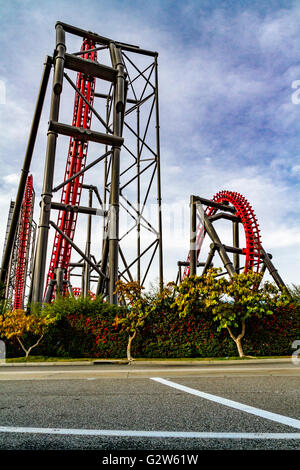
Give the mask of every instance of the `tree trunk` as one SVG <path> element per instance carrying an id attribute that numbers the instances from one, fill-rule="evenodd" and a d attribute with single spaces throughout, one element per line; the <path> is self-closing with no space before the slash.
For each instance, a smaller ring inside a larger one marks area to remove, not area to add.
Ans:
<path id="1" fill-rule="evenodd" d="M 243 351 L 242 345 L 241 338 L 238 337 L 235 341 L 236 343 L 239 355 L 239 357 L 244 357 L 245 355 Z"/>
<path id="2" fill-rule="evenodd" d="M 21 347 L 25 353 L 25 357 L 27 358 L 29 354 L 29 352 L 25 347 L 19 337 L 18 336 L 16 337 Z"/>
<path id="3" fill-rule="evenodd" d="M 239 356 L 240 357 L 245 357 L 245 355 L 242 346 L 242 338 L 244 337 L 245 333 L 245 320 L 242 320 L 242 331 L 236 338 L 233 334 L 229 327 L 227 327 L 228 333 L 229 331 L 230 336 L 236 344 L 238 350 Z"/>
<path id="4" fill-rule="evenodd" d="M 134 335 L 129 335 L 128 343 L 127 348 L 127 358 L 130 363 L 131 361 L 132 363 L 133 359 L 131 355 L 131 346 L 132 342 L 136 335 L 136 331 L 132 334 Z"/>
<path id="5" fill-rule="evenodd" d="M 18 336 L 17 339 L 22 348 L 25 353 L 25 357 L 28 358 L 30 352 L 34 347 L 38 346 L 38 345 L 42 339 L 44 335 L 45 334 L 42 334 L 36 343 L 32 346 L 27 349 L 26 349 L 24 345 Z"/>

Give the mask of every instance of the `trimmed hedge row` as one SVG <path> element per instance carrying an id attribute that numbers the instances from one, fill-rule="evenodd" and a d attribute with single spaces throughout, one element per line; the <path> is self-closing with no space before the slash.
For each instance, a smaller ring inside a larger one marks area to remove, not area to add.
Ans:
<path id="1" fill-rule="evenodd" d="M 62 300 L 53 307 L 59 310 L 59 319 L 55 325 L 51 326 L 46 336 L 40 344 L 34 351 L 34 355 L 54 357 L 82 357 L 117 358 L 126 357 L 127 335 L 112 325 L 117 313 L 122 307 L 111 306 L 99 300 L 91 302 L 79 298 L 76 303 L 72 302 L 65 306 Z M 147 319 L 144 326 L 132 344 L 132 355 L 137 358 L 141 357 L 146 358 L 223 357 L 238 355 L 235 344 L 230 338 L 226 330 L 218 332 L 215 323 L 199 316 L 193 317 L 179 318 L 176 311 L 167 306 L 162 310 L 157 309 Z M 273 315 L 261 320 L 253 318 L 247 322 L 246 333 L 243 343 L 244 354 L 254 356 L 285 356 L 293 354 L 292 344 L 295 339 L 300 339 L 300 331 L 299 308 L 293 306 L 279 310 Z M 23 352 L 16 342 L 7 342 L 7 357 L 23 356 Z M 26 341 L 31 341 L 29 336 Z"/>

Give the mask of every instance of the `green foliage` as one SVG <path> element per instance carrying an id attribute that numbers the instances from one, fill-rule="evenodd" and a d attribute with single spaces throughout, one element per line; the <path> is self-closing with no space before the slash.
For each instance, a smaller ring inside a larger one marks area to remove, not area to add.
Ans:
<path id="1" fill-rule="evenodd" d="M 130 362 L 132 360 L 131 349 L 131 344 L 137 333 L 144 325 L 146 319 L 149 313 L 149 306 L 146 298 L 142 294 L 143 287 L 137 282 L 132 281 L 132 282 L 125 283 L 122 281 L 118 281 L 116 289 L 120 299 L 126 306 L 121 313 L 116 315 L 113 325 L 119 327 L 129 335 L 127 349 L 127 357 Z"/>
<path id="2" fill-rule="evenodd" d="M 0 316 L 4 314 L 9 309 L 9 305 L 6 299 L 5 298 L 5 284 L 1 283 L 0 284 Z"/>
<path id="3" fill-rule="evenodd" d="M 137 358 L 142 357 L 148 358 L 223 357 L 236 355 L 236 346 L 230 337 L 226 328 L 218 329 L 219 323 L 214 320 L 211 307 L 206 309 L 204 299 L 196 296 L 202 294 L 196 279 L 191 278 L 178 287 L 173 284 L 168 285 L 161 294 L 157 291 L 147 292 L 140 290 L 141 295 L 145 302 L 142 307 L 148 313 L 138 327 L 138 333 L 132 345 L 132 355 Z M 63 297 L 43 307 L 43 311 L 52 315 L 57 320 L 48 328 L 42 342 L 35 348 L 36 355 L 54 357 L 118 358 L 126 356 L 126 352 L 129 334 L 125 327 L 117 326 L 115 322 L 116 317 L 125 318 L 128 313 L 130 305 L 129 301 L 124 306 L 111 306 L 100 297 L 94 299 L 84 298 Z M 291 345 L 295 339 L 299 339 L 300 323 L 299 318 L 300 306 L 289 304 L 285 306 L 269 308 L 273 315 L 252 313 L 247 319 L 247 333 L 242 341 L 245 354 L 259 356 L 286 356 L 292 353 Z M 12 339 L 7 341 L 7 357 L 17 357 L 23 353 L 18 343 Z M 180 295 L 187 295 L 190 300 L 186 315 L 180 306 Z M 30 343 L 32 334 L 28 333 L 23 338 Z M 231 299 L 227 296 L 223 296 L 223 302 Z M 231 326 L 233 332 L 237 334 L 236 328 Z"/>
<path id="4" fill-rule="evenodd" d="M 55 322 L 53 315 L 46 313 L 40 308 L 34 307 L 29 314 L 24 311 L 25 310 L 18 309 L 10 311 L 9 310 L 0 316 L 0 335 L 7 339 L 16 339 L 25 353 L 27 357 L 32 349 L 38 345 L 44 336 L 49 326 Z M 30 347 L 26 346 L 26 341 L 23 340 L 26 335 L 28 339 L 28 333 L 30 337 L 35 337 L 35 341 Z"/>
<path id="5" fill-rule="evenodd" d="M 135 334 L 144 324 L 145 320 L 149 313 L 148 304 L 147 299 L 142 294 L 143 287 L 137 282 L 131 282 L 125 283 L 122 281 L 118 281 L 116 291 L 119 295 L 120 299 L 127 306 L 122 310 L 120 311 L 121 315 L 119 313 L 116 315 L 114 325 L 118 327 L 119 326 L 130 335 Z"/>
<path id="6" fill-rule="evenodd" d="M 252 317 L 261 318 L 268 315 L 272 315 L 275 309 L 289 304 L 290 300 L 287 292 L 282 293 L 275 285 L 269 282 L 261 284 L 262 278 L 261 274 L 250 271 L 246 273 L 236 274 L 230 279 L 223 277 L 218 277 L 219 269 L 212 269 L 200 277 L 195 276 L 185 279 L 177 289 L 178 293 L 174 303 L 178 308 L 179 314 L 182 318 L 192 313 L 197 314 L 207 318 L 211 317 L 213 321 L 217 323 L 217 330 L 227 329 L 230 336 L 236 343 L 241 356 L 245 355 L 241 345 L 241 341 L 245 334 L 245 328 L 246 322 Z"/>
<path id="7" fill-rule="evenodd" d="M 289 286 L 289 292 L 292 298 L 293 303 L 298 304 L 300 304 L 300 285 L 292 284 L 290 288 Z"/>

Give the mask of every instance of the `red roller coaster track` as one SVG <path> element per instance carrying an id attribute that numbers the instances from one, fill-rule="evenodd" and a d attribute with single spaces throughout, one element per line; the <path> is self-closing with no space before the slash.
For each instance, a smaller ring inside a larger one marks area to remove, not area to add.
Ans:
<path id="1" fill-rule="evenodd" d="M 212 199 L 213 202 L 224 203 L 228 202 L 233 205 L 236 210 L 236 214 L 240 219 L 244 229 L 246 242 L 246 246 L 243 250 L 245 257 L 245 263 L 244 272 L 251 270 L 258 272 L 261 261 L 261 247 L 260 232 L 256 217 L 251 206 L 244 196 L 236 192 L 223 190 L 217 193 Z M 196 241 L 197 251 L 197 259 L 198 259 L 206 232 L 204 226 L 200 223 L 197 229 Z M 207 206 L 205 213 L 209 216 L 214 215 L 219 209 Z M 189 276 L 190 268 L 189 265 L 185 267 L 183 278 Z M 188 255 L 188 263 L 190 259 Z"/>
<path id="2" fill-rule="evenodd" d="M 68 279 L 68 271 L 71 254 L 71 245 L 56 231 L 53 246 L 48 275 L 47 285 L 55 275 L 54 268 L 60 267 L 65 269 L 65 279 Z M 88 148 L 88 142 L 83 142 L 71 136 L 70 141 L 64 179 L 65 181 L 85 167 Z M 92 114 L 91 109 L 76 91 L 74 104 L 73 119 L 72 125 L 78 127 L 89 129 L 91 125 L 91 120 Z M 61 199 L 62 203 L 78 206 L 80 202 L 82 190 L 83 178 L 84 172 L 82 174 L 65 185 L 62 190 Z M 63 233 L 73 240 L 77 221 L 77 212 L 59 211 L 57 225 Z M 77 73 L 77 87 L 92 107 L 94 102 L 95 78 L 87 76 L 82 73 Z M 94 61 L 97 61 L 97 52 L 89 50 L 94 48 L 95 44 L 90 40 L 85 39 L 81 47 L 81 51 L 90 51 L 83 53 L 81 57 Z"/>
<path id="3" fill-rule="evenodd" d="M 31 224 L 33 213 L 33 199 L 34 195 L 33 186 L 33 180 L 32 175 L 28 175 L 27 179 L 20 217 L 19 228 L 19 238 L 17 258 L 16 273 L 14 291 L 13 309 L 22 309 L 24 306 L 24 297 L 26 278 L 29 248 L 30 242 Z"/>

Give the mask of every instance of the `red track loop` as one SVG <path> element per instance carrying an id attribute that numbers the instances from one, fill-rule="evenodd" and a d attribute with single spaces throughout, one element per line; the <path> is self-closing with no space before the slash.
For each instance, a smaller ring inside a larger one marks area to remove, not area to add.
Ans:
<path id="1" fill-rule="evenodd" d="M 252 208 L 248 201 L 239 193 L 224 190 L 217 193 L 212 199 L 214 201 L 220 203 L 224 203 L 228 202 L 236 208 L 236 215 L 240 217 L 244 229 L 246 242 L 246 246 L 243 250 L 245 257 L 245 261 L 244 272 L 251 270 L 258 273 L 261 261 L 261 247 L 260 232 L 256 217 Z M 197 259 L 198 259 L 206 232 L 203 226 L 200 224 L 197 230 L 196 240 L 197 252 Z M 205 211 L 208 216 L 214 215 L 219 209 L 208 206 Z M 189 274 L 189 265 L 185 269 L 183 277 L 187 277 Z"/>

